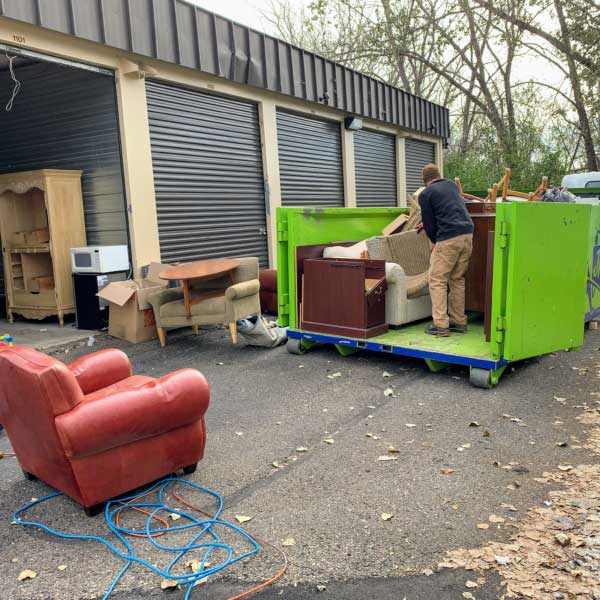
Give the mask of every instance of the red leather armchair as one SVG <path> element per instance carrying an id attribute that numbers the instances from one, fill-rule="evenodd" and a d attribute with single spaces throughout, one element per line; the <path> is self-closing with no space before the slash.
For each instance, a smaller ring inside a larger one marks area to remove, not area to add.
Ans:
<path id="1" fill-rule="evenodd" d="M 66 365 L 53 358 L 29 348 L 13 347 L 0 349 L 0 417 L 21 466 L 28 478 L 39 478 L 82 504 L 89 515 L 97 512 L 100 503 L 183 468 L 186 473 L 192 473 L 203 454 L 206 438 L 204 419 L 210 396 L 209 386 L 203 375 L 193 369 L 183 369 L 158 379 L 132 375 L 129 359 L 123 352 L 114 349 L 97 352 Z"/>

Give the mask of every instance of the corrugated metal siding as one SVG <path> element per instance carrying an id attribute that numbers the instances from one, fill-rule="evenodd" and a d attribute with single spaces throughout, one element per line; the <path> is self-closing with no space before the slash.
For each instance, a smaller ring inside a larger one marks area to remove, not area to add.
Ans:
<path id="1" fill-rule="evenodd" d="M 449 114 L 447 109 L 386 84 L 317 55 L 214 14 L 181 0 L 0 0 L 0 15 L 23 21 L 138 54 L 186 66 L 242 83 L 286 94 L 443 138 L 449 138 Z"/>
<path id="2" fill-rule="evenodd" d="M 407 193 L 412 194 L 419 188 L 423 186 L 422 171 L 423 167 L 429 163 L 435 163 L 435 144 L 424 141 L 412 139 L 406 139 L 405 144 L 406 170 L 406 185 Z"/>
<path id="3" fill-rule="evenodd" d="M 161 256 L 162 261 L 188 261 L 219 257 L 258 256 L 262 267 L 268 265 L 268 256 L 262 155 L 258 111 L 255 104 L 209 94 L 154 81 L 146 81 Z"/>
<path id="4" fill-rule="evenodd" d="M 123 186 L 118 121 L 113 77 L 63 67 L 49 63 L 38 64 L 17 68 L 15 72 L 22 85 L 11 112 L 5 112 L 4 107 L 13 88 L 8 71 L 0 72 L 0 173 L 18 172 L 45 168 L 83 170 L 82 182 L 87 240 L 90 245 L 103 244 L 128 244 L 128 231 Z"/>
<path id="5" fill-rule="evenodd" d="M 397 206 L 397 176 L 396 153 L 396 140 L 395 136 L 367 130 L 354 131 L 355 172 L 356 186 L 357 206 L 361 207 L 372 206 Z"/>
<path id="6" fill-rule="evenodd" d="M 344 206 L 343 166 L 341 140 L 341 123 L 318 120 L 278 110 L 277 115 L 278 142 L 282 206 L 323 206 L 327 207 Z"/>

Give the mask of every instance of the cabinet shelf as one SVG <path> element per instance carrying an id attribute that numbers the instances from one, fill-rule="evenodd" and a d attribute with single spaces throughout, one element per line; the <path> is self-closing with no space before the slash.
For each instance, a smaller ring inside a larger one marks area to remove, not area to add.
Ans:
<path id="1" fill-rule="evenodd" d="M 35 246 L 16 246 L 9 250 L 12 254 L 27 254 L 46 253 L 50 253 L 50 248 L 48 243 L 43 245 Z"/>

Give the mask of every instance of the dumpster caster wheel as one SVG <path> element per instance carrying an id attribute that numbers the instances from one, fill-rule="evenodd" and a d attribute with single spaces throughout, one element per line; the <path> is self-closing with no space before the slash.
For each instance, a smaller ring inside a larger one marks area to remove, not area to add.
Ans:
<path id="1" fill-rule="evenodd" d="M 288 338 L 286 345 L 286 349 L 290 354 L 301 355 L 305 354 L 305 350 L 302 346 L 301 339 L 292 338 Z"/>
<path id="2" fill-rule="evenodd" d="M 493 387 L 491 379 L 491 371 L 487 369 L 475 368 L 470 368 L 470 383 L 475 387 L 487 389 L 491 389 Z"/>

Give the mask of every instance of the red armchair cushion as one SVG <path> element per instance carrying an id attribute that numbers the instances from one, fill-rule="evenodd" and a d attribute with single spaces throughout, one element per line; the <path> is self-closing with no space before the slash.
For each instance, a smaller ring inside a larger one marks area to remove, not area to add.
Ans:
<path id="1" fill-rule="evenodd" d="M 131 365 L 129 359 L 125 353 L 116 349 L 105 349 L 82 357 L 74 361 L 68 365 L 69 370 L 72 372 L 84 395 L 86 395 L 128 378 L 132 375 Z"/>
<path id="2" fill-rule="evenodd" d="M 183 369 L 157 380 L 141 376 L 131 377 L 87 395 L 81 404 L 56 419 L 56 427 L 67 456 L 72 459 L 89 456 L 171 431 L 190 424 L 202 418 L 208 408 L 209 386 L 204 377 L 197 370 Z"/>
<path id="3" fill-rule="evenodd" d="M 0 360 L 0 377 L 1 387 L 5 387 L 5 394 L 23 401 L 27 401 L 33 390 L 37 390 L 37 400 L 49 409 L 50 414 L 57 416 L 70 410 L 82 401 L 84 397 L 80 388 L 68 368 L 62 363 L 51 357 L 30 348 L 16 346 L 3 348 L 0 352 L 6 360 Z M 0 391 L 0 413 L 9 411 L 8 397 L 3 408 L 1 399 L 4 394 Z"/>

